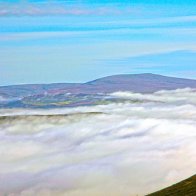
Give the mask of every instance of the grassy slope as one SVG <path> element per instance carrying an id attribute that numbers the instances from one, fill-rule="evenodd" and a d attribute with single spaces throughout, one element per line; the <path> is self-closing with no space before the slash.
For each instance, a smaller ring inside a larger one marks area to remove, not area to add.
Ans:
<path id="1" fill-rule="evenodd" d="M 195 175 L 191 177 L 178 183 L 171 186 L 162 190 L 156 192 L 148 195 L 149 196 L 196 196 L 196 175 Z"/>

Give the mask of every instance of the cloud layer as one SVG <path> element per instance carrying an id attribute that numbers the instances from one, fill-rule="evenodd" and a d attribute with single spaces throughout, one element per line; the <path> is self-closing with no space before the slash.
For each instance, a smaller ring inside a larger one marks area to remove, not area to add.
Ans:
<path id="1" fill-rule="evenodd" d="M 195 173 L 196 168 L 195 164 L 196 160 L 195 144 L 196 132 L 196 91 L 189 89 L 169 91 L 163 91 L 148 95 L 136 94 L 129 92 L 117 92 L 110 95 L 124 99 L 126 98 L 126 102 L 115 104 L 52 110 L 0 110 L 0 133 L 1 137 L 0 146 L 0 194 L 15 195 L 55 195 L 84 196 L 121 195 L 125 196 L 138 194 L 141 195 L 162 188 L 191 175 Z"/>
<path id="2" fill-rule="evenodd" d="M 34 16 L 55 15 L 98 15 L 113 14 L 132 13 L 133 11 L 129 8 L 119 9 L 115 7 L 111 6 L 106 6 L 102 5 L 102 6 L 97 5 L 93 7 L 86 6 L 79 4 L 60 3 L 54 2 L 55 3 L 49 2 L 51 3 L 48 2 L 44 3 L 19 3 L 15 4 L 11 3 L 6 3 L 0 4 L 0 16 L 25 16 L 23 15 L 30 16 Z"/>

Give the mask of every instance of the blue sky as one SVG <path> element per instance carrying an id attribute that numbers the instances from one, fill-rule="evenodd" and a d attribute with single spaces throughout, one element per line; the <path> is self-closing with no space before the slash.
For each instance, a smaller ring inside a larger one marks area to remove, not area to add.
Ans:
<path id="1" fill-rule="evenodd" d="M 57 1 L 53 0 L 48 1 L 38 0 L 5 1 L 0 0 L 0 85 L 4 85 L 30 83 L 75 82 L 83 82 L 104 76 L 115 74 L 130 73 L 141 73 L 148 72 L 180 77 L 196 78 L 196 5 L 195 0 L 191 0 L 183 1 L 179 0 L 167 1 L 160 0 L 110 1 L 94 1 L 90 0 L 82 1 L 65 1 L 61 0 Z"/>

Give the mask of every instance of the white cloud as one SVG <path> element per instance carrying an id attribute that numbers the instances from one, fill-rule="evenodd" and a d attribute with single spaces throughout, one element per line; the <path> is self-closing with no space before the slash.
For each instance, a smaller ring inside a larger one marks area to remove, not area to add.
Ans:
<path id="1" fill-rule="evenodd" d="M 0 96 L 0 102 L 4 102 L 8 100 L 2 96 Z"/>
<path id="2" fill-rule="evenodd" d="M 11 101 L 17 100 L 19 99 L 5 97 L 0 95 L 0 103 L 10 102 Z"/>
<path id="3" fill-rule="evenodd" d="M 83 195 L 87 196 L 118 195 L 132 195 L 148 193 L 172 184 L 194 174 L 196 168 L 195 164 L 196 160 L 195 143 L 196 131 L 196 101 L 195 103 L 196 91 L 189 89 L 172 91 L 163 91 L 152 94 L 145 95 L 128 92 L 116 92 L 109 96 L 113 96 L 127 99 L 127 103 L 72 108 L 66 109 L 38 110 L 18 110 L 14 109 L 6 110 L 0 110 L 1 116 L 8 116 L 1 120 L 0 129 L 1 142 L 0 140 L 0 194 L 17 195 L 60 195 L 79 196 Z M 129 103 L 133 99 L 139 99 L 146 102 Z"/>
<path id="4" fill-rule="evenodd" d="M 0 16 L 19 16 L 28 15 L 33 16 L 52 15 L 98 15 L 113 14 L 132 13 L 134 9 L 130 9 L 130 7 L 122 9 L 118 9 L 112 6 L 98 6 L 90 7 L 78 5 L 72 5 L 64 3 L 52 3 L 47 2 L 47 3 L 42 4 L 36 3 L 38 4 L 28 3 L 19 3 L 15 4 L 11 3 L 1 3 L 0 6 Z"/>
<path id="5" fill-rule="evenodd" d="M 187 104 L 192 104 L 196 105 L 196 90 L 192 90 L 188 88 L 184 89 L 178 89 L 174 91 L 160 91 L 156 92 L 153 94 L 146 94 L 144 95 L 139 93 L 123 92 L 116 92 L 111 94 L 111 96 L 128 99 L 135 100 L 146 101 L 150 101 L 155 102 L 153 101 L 161 102 L 174 103 L 179 104 L 179 101 L 181 105 L 182 103 Z"/>

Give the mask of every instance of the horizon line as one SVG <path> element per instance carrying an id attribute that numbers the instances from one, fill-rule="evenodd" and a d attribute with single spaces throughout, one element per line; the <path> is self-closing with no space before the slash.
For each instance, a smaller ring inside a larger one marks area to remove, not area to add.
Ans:
<path id="1" fill-rule="evenodd" d="M 59 82 L 43 83 L 20 83 L 16 84 L 0 85 L 0 87 L 3 87 L 15 86 L 32 85 L 43 85 L 60 84 L 84 84 L 88 83 L 101 79 L 109 77 L 117 76 L 134 75 L 152 75 L 166 77 L 170 78 L 183 79 L 188 80 L 192 80 L 196 81 L 196 77 L 195 79 L 193 78 L 185 78 L 176 76 L 172 76 L 153 73 L 147 73 L 143 72 L 145 73 L 136 73 L 130 74 L 132 73 L 120 74 L 108 75 L 101 77 L 97 78 L 84 82 Z"/>

